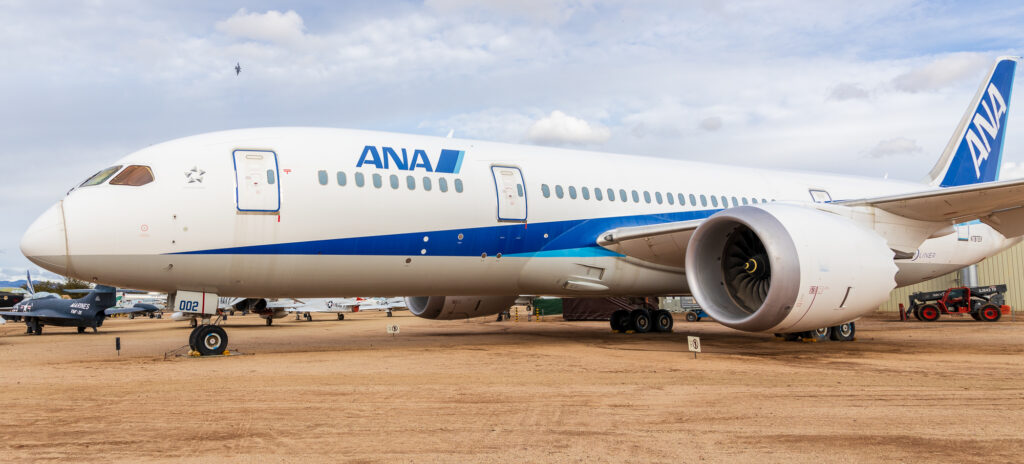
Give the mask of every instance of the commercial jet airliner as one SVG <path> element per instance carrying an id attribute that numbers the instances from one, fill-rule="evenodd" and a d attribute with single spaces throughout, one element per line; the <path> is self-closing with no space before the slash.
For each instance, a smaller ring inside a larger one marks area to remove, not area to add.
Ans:
<path id="1" fill-rule="evenodd" d="M 411 313 L 431 320 L 493 315 L 509 307 L 519 295 L 604 296 L 693 295 L 711 317 L 728 327 L 753 332 L 833 334 L 841 339 L 852 338 L 852 321 L 877 309 L 895 287 L 920 282 L 977 262 L 1019 242 L 1024 231 L 1024 180 L 997 182 L 1017 57 L 997 59 L 925 183 L 794 172 L 426 136 L 321 128 L 261 128 L 210 133 L 166 142 L 133 153 L 91 176 L 43 214 L 25 232 L 20 249 L 31 261 L 53 272 L 107 285 L 167 292 L 172 309 L 197 314 L 206 322 L 193 331 L 192 347 L 207 355 L 222 352 L 228 340 L 222 328 L 210 322 L 220 296 L 323 297 L 366 295 L 425 295 L 406 298 Z M 651 325 L 651 313 L 639 309 L 618 322 L 641 328 Z M 134 212 L 129 220 L 99 221 L 110 210 Z"/>

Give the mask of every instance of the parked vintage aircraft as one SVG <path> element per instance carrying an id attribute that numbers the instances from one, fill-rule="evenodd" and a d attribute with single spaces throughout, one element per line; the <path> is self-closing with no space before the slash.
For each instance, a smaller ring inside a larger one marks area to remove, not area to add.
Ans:
<path id="1" fill-rule="evenodd" d="M 84 333 L 88 327 L 96 332 L 107 316 L 124 313 L 145 313 L 159 310 L 155 306 L 142 304 L 124 308 L 114 308 L 116 288 L 102 285 L 98 285 L 81 298 L 67 300 L 51 293 L 37 293 L 30 289 L 33 294 L 31 298 L 24 300 L 16 305 L 9 311 L 0 311 L 0 317 L 6 320 L 22 321 L 26 323 L 28 334 L 41 335 L 45 325 L 68 327 L 76 327 L 79 333 Z"/>
<path id="2" fill-rule="evenodd" d="M 1017 58 L 1000 58 L 991 69 L 925 183 L 794 172 L 448 138 L 336 129 L 268 128 L 216 132 L 153 145 L 125 157 L 93 175 L 38 218 L 24 234 L 20 249 L 31 261 L 51 271 L 95 282 L 167 292 L 173 309 L 197 315 L 205 322 L 190 337 L 199 352 L 213 355 L 226 346 L 226 331 L 207 323 L 216 313 L 218 296 L 325 297 L 336 295 L 424 295 L 406 298 L 411 313 L 424 318 L 447 319 L 492 315 L 508 308 L 519 295 L 586 296 L 655 296 L 692 294 L 714 320 L 737 330 L 852 339 L 855 319 L 876 310 L 894 287 L 920 282 L 982 260 L 1019 242 L 1024 231 L 1024 179 L 997 182 Z M 639 332 L 656 325 L 649 311 L 638 309 L 618 321 Z M 129 221 L 97 221 L 104 211 L 133 211 Z"/>

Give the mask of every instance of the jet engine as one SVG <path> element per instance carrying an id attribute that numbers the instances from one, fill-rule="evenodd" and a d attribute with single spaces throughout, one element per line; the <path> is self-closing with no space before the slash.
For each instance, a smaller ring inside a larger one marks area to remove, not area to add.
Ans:
<path id="1" fill-rule="evenodd" d="M 405 297 L 406 304 L 412 314 L 422 318 L 442 320 L 463 319 L 497 314 L 510 308 L 518 297 L 514 296 L 421 296 L 419 297 Z"/>
<path id="2" fill-rule="evenodd" d="M 884 302 L 895 285 L 896 266 L 893 252 L 882 237 L 872 230 L 842 216 L 795 204 L 767 204 L 730 208 L 716 213 L 698 227 L 692 236 L 686 252 L 686 276 L 693 295 L 707 313 L 722 324 L 735 329 L 754 332 L 797 332 L 832 326 L 848 322 L 875 310 Z"/>

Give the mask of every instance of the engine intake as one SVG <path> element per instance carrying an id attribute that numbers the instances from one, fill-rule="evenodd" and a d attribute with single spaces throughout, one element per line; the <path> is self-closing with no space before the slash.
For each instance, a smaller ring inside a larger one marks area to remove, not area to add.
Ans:
<path id="1" fill-rule="evenodd" d="M 412 314 L 423 318 L 440 320 L 463 319 L 497 314 L 510 308 L 518 297 L 514 296 L 421 296 L 419 297 L 406 297 L 406 304 Z"/>
<path id="2" fill-rule="evenodd" d="M 753 331 L 795 332 L 831 326 L 853 320 L 875 309 L 884 302 L 895 285 L 896 268 L 891 250 L 884 239 L 875 232 L 844 217 L 805 206 L 790 204 L 732 207 L 715 214 L 697 228 L 688 244 L 686 260 L 687 279 L 693 295 L 705 310 L 721 324 L 740 330 Z"/>

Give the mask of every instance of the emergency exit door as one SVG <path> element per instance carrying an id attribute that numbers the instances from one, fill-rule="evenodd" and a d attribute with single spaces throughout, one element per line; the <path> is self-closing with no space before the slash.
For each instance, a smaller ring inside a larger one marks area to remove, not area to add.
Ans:
<path id="1" fill-rule="evenodd" d="M 497 217 L 498 221 L 515 222 L 525 222 L 527 218 L 527 206 L 525 185 L 521 171 L 517 168 L 504 166 L 491 166 L 497 194 Z"/>
<path id="2" fill-rule="evenodd" d="M 235 150 L 233 154 L 236 177 L 236 202 L 238 211 L 247 212 L 278 212 L 280 208 L 280 195 L 278 165 L 275 152 L 267 150 Z"/>

